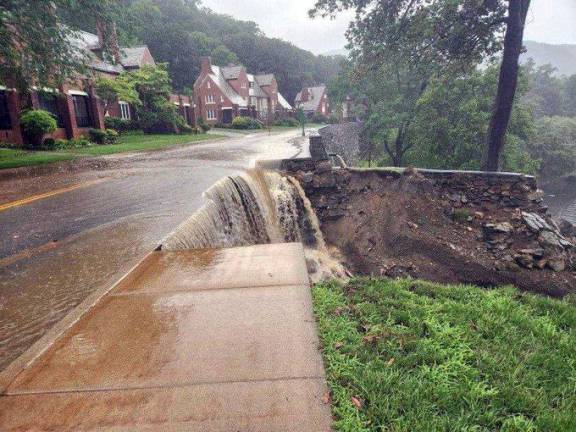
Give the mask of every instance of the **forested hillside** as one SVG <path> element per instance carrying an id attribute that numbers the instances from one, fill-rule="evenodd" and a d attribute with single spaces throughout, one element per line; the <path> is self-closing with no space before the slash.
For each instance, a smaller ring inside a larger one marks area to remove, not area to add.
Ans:
<path id="1" fill-rule="evenodd" d="M 116 23 L 120 40 L 123 45 L 147 44 L 157 62 L 167 62 L 174 86 L 178 90 L 191 88 L 199 72 L 199 57 L 204 56 L 212 56 L 214 63 L 220 65 L 237 62 L 242 63 L 253 73 L 268 72 L 275 74 L 282 94 L 291 102 L 303 85 L 327 82 L 338 72 L 340 60 L 338 57 L 324 56 L 316 56 L 285 41 L 266 37 L 255 22 L 240 21 L 232 17 L 216 13 L 202 6 L 200 0 L 120 0 L 121 7 L 113 14 Z M 87 31 L 95 32 L 95 23 L 87 16 L 69 16 L 65 19 Z"/>

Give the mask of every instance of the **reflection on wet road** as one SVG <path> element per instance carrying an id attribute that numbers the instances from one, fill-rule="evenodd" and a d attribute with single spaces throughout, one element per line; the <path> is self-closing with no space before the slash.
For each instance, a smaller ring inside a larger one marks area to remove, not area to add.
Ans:
<path id="1" fill-rule="evenodd" d="M 94 173 L 76 173 L 70 183 L 79 183 L 91 174 L 105 180 L 85 188 L 80 188 L 0 212 L 0 370 L 4 367 L 44 334 L 49 328 L 96 289 L 112 284 L 202 204 L 202 192 L 223 176 L 235 174 L 251 166 L 254 160 L 292 157 L 300 152 L 299 143 L 290 142 L 298 133 L 293 131 L 274 135 L 261 134 L 153 153 L 113 157 L 108 169 Z M 48 175 L 38 180 L 45 185 L 44 193 L 51 190 L 52 178 Z"/>

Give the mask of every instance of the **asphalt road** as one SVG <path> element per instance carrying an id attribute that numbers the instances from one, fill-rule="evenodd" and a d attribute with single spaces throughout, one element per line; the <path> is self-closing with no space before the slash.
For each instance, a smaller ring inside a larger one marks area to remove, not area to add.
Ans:
<path id="1" fill-rule="evenodd" d="M 70 174 L 56 172 L 1 185 L 13 199 L 44 193 L 75 185 L 81 187 L 31 202 L 0 210 L 0 370 L 6 366 L 91 293 L 102 287 L 111 285 L 161 242 L 164 237 L 203 204 L 202 193 L 219 179 L 251 167 L 255 160 L 293 157 L 307 153 L 307 146 L 297 139 L 298 131 L 273 134 L 263 133 L 157 152 L 109 157 L 95 170 L 84 170 Z"/>

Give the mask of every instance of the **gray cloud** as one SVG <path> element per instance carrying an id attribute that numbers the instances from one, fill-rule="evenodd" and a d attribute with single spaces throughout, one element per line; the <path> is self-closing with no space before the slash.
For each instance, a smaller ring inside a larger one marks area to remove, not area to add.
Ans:
<path id="1" fill-rule="evenodd" d="M 217 12 L 229 14 L 240 19 L 255 21 L 268 36 L 280 38 L 291 42 L 300 47 L 316 53 L 325 53 L 343 48 L 346 43 L 344 34 L 353 15 L 352 13 L 341 14 L 337 19 L 333 20 L 319 18 L 313 20 L 308 17 L 308 11 L 314 4 L 315 0 L 203 0 L 203 4 Z M 526 39 L 550 43 L 571 43 L 576 44 L 576 0 L 533 0 L 526 35 Z"/>

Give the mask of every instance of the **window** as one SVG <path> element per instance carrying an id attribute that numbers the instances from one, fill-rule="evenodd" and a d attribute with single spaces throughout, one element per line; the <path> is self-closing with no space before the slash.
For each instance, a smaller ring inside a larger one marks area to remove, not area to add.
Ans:
<path id="1" fill-rule="evenodd" d="M 119 101 L 120 111 L 121 118 L 124 120 L 130 120 L 131 118 L 130 108 L 128 103 L 127 102 Z"/>
<path id="2" fill-rule="evenodd" d="M 217 119 L 216 115 L 216 111 L 214 110 L 207 110 L 207 119 L 210 120 L 215 120 Z"/>
<path id="3" fill-rule="evenodd" d="M 92 126 L 89 105 L 88 96 L 78 95 L 72 95 L 76 119 L 77 126 L 83 128 Z"/>
<path id="4" fill-rule="evenodd" d="M 57 96 L 53 94 L 41 92 L 42 93 L 38 93 L 38 97 L 40 109 L 50 112 L 53 115 L 57 122 L 57 127 L 61 128 L 65 127 L 63 121 L 58 104 Z"/>
<path id="5" fill-rule="evenodd" d="M 11 122 L 8 104 L 7 91 L 0 91 L 0 130 L 7 130 L 11 129 Z"/>
<path id="6" fill-rule="evenodd" d="M 224 103 L 224 98 L 221 94 L 220 99 L 221 103 Z"/>
<path id="7" fill-rule="evenodd" d="M 209 104 L 214 103 L 214 96 L 212 94 L 208 94 L 207 96 L 206 94 L 206 103 Z"/>
<path id="8" fill-rule="evenodd" d="M 251 82 L 250 81 L 249 86 L 252 90 L 254 88 L 254 84 L 255 83 Z"/>
<path id="9" fill-rule="evenodd" d="M 241 82 L 241 87 L 242 89 L 246 89 L 247 87 L 246 88 L 246 84 L 244 81 L 242 84 Z"/>
<path id="10" fill-rule="evenodd" d="M 207 88 L 210 89 L 211 88 L 211 84 L 210 81 L 207 81 Z"/>

